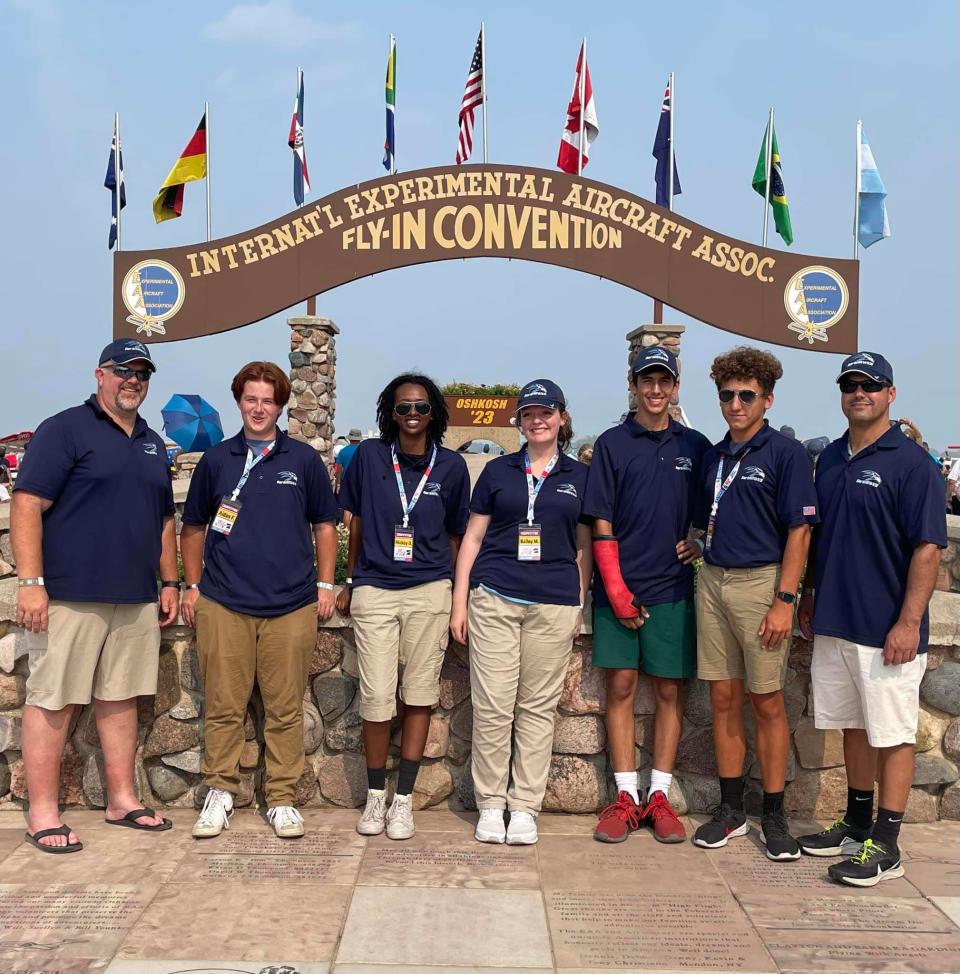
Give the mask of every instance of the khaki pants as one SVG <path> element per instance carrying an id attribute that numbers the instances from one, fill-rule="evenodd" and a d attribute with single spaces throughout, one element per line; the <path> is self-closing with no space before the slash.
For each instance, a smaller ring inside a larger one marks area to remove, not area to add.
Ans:
<path id="1" fill-rule="evenodd" d="M 557 706 L 563 687 L 580 610 L 577 606 L 542 604 L 525 605 L 507 601 L 478 587 L 471 593 L 468 611 L 469 649 L 473 710 L 472 770 L 477 807 L 538 813 L 542 805 L 550 764 Z"/>
<path id="2" fill-rule="evenodd" d="M 313 649 L 317 639 L 316 603 L 278 617 L 264 618 L 238 613 L 201 596 L 196 606 L 198 655 L 205 694 L 203 775 L 207 786 L 224 789 L 235 795 L 239 789 L 239 763 L 244 741 L 243 724 L 255 679 L 259 686 L 265 713 L 264 730 L 267 802 L 269 806 L 293 805 L 295 787 L 304 769 L 303 727 L 303 701 Z"/>

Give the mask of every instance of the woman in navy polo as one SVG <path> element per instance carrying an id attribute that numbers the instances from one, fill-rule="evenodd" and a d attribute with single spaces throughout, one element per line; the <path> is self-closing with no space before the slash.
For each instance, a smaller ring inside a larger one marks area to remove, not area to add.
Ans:
<path id="1" fill-rule="evenodd" d="M 381 437 L 360 442 L 343 478 L 340 494 L 341 508 L 351 514 L 347 585 L 336 600 L 339 611 L 353 615 L 360 683 L 360 708 L 368 774 L 368 798 L 356 830 L 366 836 L 385 832 L 395 840 L 413 836 L 412 792 L 427 739 L 431 710 L 438 703 L 440 670 L 449 635 L 453 565 L 468 516 L 469 478 L 464 458 L 440 445 L 448 423 L 444 398 L 429 377 L 404 373 L 390 382 L 380 395 L 376 409 Z M 401 754 L 395 798 L 387 812 L 385 797 L 385 774 L 398 682 L 403 703 Z"/>
<path id="2" fill-rule="evenodd" d="M 474 490 L 469 521 L 458 558 L 451 627 L 454 638 L 465 642 L 469 630 L 473 721 L 472 775 L 480 816 L 475 835 L 478 841 L 529 845 L 537 841 L 536 816 L 542 805 L 549 769 L 556 712 L 575 636 L 579 632 L 583 600 L 592 570 L 590 528 L 580 523 L 588 467 L 563 453 L 573 434 L 562 391 L 551 381 L 540 378 L 523 386 L 518 404 L 519 429 L 527 442 L 519 452 L 494 459 L 486 465 Z M 511 811 L 509 829 L 504 826 L 504 810 Z"/>

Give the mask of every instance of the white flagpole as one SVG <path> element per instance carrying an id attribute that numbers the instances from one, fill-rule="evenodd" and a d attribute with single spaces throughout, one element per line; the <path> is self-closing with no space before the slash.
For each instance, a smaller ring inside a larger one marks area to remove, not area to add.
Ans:
<path id="1" fill-rule="evenodd" d="M 672 71 L 669 76 L 670 102 L 669 129 L 669 143 L 670 141 L 669 164 L 668 207 L 672 211 L 674 207 L 674 184 L 675 174 L 674 147 L 675 103 L 675 81 L 674 74 Z"/>
<path id="2" fill-rule="evenodd" d="M 774 125 L 774 110 L 772 106 L 769 110 L 766 142 L 765 161 L 766 171 L 763 225 L 762 246 L 767 247 L 768 225 L 772 176 L 771 170 L 773 129 Z"/>
<path id="3" fill-rule="evenodd" d="M 853 258 L 857 260 L 859 256 L 858 247 L 858 238 L 860 203 L 861 183 L 861 171 L 860 158 L 862 134 L 862 120 L 858 119 L 856 127 L 856 165 L 855 188 L 855 197 L 853 231 Z"/>
<path id="4" fill-rule="evenodd" d="M 585 107 L 584 103 L 585 95 L 585 82 L 587 66 L 587 42 L 585 36 L 583 39 L 580 63 L 579 82 L 579 102 L 580 106 L 579 137 L 577 168 L 577 174 L 579 177 L 582 173 L 582 164 L 584 143 L 585 127 Z"/>
<path id="5" fill-rule="evenodd" d="M 483 22 L 481 22 L 481 86 L 483 117 L 483 161 L 485 165 L 488 161 L 487 122 L 487 69 L 485 39 L 485 27 Z"/>
<path id="6" fill-rule="evenodd" d="M 118 253 L 121 249 L 121 188 L 120 145 L 119 114 L 118 111 L 115 115 L 115 134 L 114 156 L 115 178 L 115 187 L 114 191 L 115 197 L 117 228 L 116 249 Z"/>
<path id="7" fill-rule="evenodd" d="M 211 162 L 211 132 L 209 114 L 209 104 L 205 101 L 205 138 L 206 160 L 206 195 L 207 233 L 207 241 L 212 240 L 211 194 L 211 173 L 212 169 Z"/>

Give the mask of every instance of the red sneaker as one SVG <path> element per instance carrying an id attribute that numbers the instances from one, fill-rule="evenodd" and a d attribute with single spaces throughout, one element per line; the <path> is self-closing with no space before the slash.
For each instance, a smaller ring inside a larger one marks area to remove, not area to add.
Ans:
<path id="1" fill-rule="evenodd" d="M 685 842 L 686 836 L 685 830 L 676 813 L 669 801 L 662 791 L 658 790 L 652 796 L 641 812 L 641 820 L 652 825 L 655 838 L 659 841 L 665 843 Z"/>
<path id="2" fill-rule="evenodd" d="M 615 803 L 604 808 L 600 813 L 598 823 L 594 831 L 594 838 L 598 841 L 609 843 L 618 843 L 626 840 L 630 832 L 639 828 L 642 810 L 640 806 L 635 803 L 631 795 L 621 790 Z"/>

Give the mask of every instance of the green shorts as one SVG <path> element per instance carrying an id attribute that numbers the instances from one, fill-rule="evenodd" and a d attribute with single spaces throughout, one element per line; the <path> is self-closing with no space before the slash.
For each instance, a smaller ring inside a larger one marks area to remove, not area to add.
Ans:
<path id="1" fill-rule="evenodd" d="M 593 644 L 592 665 L 599 668 L 640 669 L 648 675 L 666 678 L 688 678 L 696 675 L 697 650 L 695 613 L 693 599 L 686 599 L 675 602 L 646 606 L 649 616 L 639 630 L 631 630 L 622 625 L 610 607 L 593 607 Z"/>

